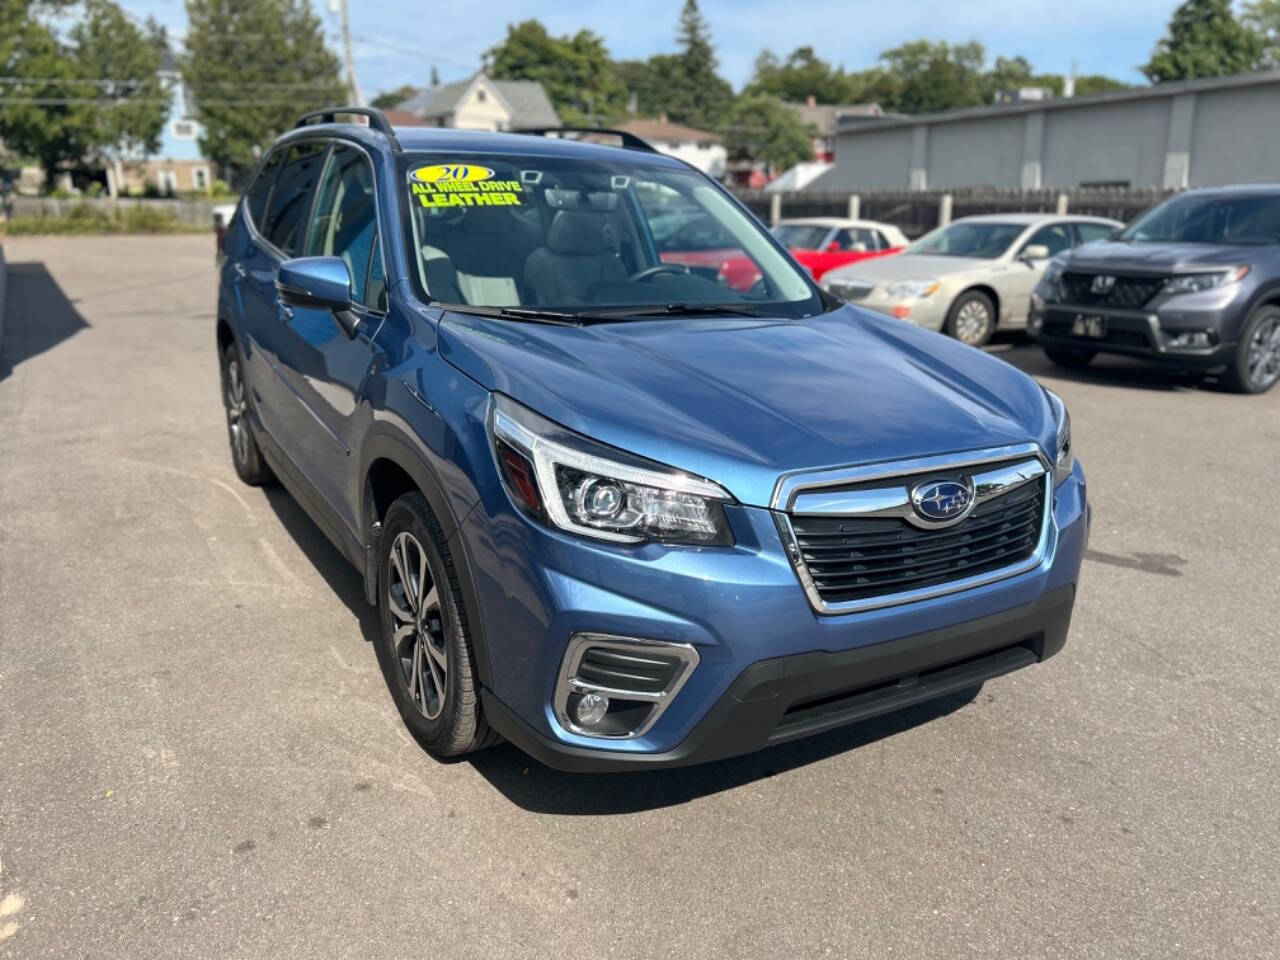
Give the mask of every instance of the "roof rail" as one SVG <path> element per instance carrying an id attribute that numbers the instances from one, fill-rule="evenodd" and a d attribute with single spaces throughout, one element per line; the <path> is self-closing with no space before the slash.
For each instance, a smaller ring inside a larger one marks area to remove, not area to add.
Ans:
<path id="1" fill-rule="evenodd" d="M 328 123 L 335 123 L 337 115 L 350 115 L 367 117 L 369 127 L 385 135 L 388 139 L 394 151 L 401 152 L 401 147 L 392 126 L 382 111 L 375 108 L 355 106 L 338 106 L 310 112 L 301 116 L 295 124 L 295 128 L 306 126 L 313 122 Z"/>
<path id="2" fill-rule="evenodd" d="M 512 130 L 513 133 L 533 135 L 548 137 L 561 135 L 566 133 L 577 134 L 598 134 L 620 138 L 622 148 L 640 150 L 653 153 L 659 152 L 650 144 L 634 134 L 622 130 L 611 128 L 583 127 L 538 127 L 536 128 L 520 128 Z M 577 139 L 562 137 L 562 139 Z"/>

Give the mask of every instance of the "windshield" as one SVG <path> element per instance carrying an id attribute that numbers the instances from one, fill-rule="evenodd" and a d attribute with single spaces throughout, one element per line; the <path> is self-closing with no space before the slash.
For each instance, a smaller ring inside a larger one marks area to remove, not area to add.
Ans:
<path id="1" fill-rule="evenodd" d="M 773 228 L 772 233 L 779 242 L 791 249 L 808 250 L 818 250 L 824 239 L 830 231 L 827 227 L 813 225 L 783 224 Z"/>
<path id="2" fill-rule="evenodd" d="M 637 161 L 498 155 L 417 155 L 407 155 L 403 166 L 404 188 L 409 200 L 409 239 L 416 285 L 428 299 L 444 303 L 586 315 L 612 309 L 677 306 L 684 313 L 724 306 L 726 314 L 749 312 L 798 317 L 824 311 L 823 300 L 803 274 L 771 240 L 761 226 L 715 185 L 694 171 Z"/>
<path id="3" fill-rule="evenodd" d="M 1172 197 L 1142 216 L 1120 234 L 1118 239 L 1129 242 L 1173 242 L 1230 245 L 1267 245 L 1280 243 L 1280 195 L 1251 195 L 1228 197 L 1192 194 Z"/>
<path id="4" fill-rule="evenodd" d="M 908 247 L 904 253 L 993 259 L 1002 255 L 1025 229 L 1025 225 L 1008 223 L 958 221 L 947 226 L 934 230 Z"/>

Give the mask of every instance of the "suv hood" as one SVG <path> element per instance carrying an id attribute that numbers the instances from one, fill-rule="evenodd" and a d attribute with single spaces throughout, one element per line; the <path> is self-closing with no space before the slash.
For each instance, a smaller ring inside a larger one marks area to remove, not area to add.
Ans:
<path id="1" fill-rule="evenodd" d="M 1210 244 L 1102 241 L 1075 248 L 1065 261 L 1066 269 L 1123 270 L 1127 268 L 1144 271 L 1168 271 L 1197 266 L 1218 267 L 1252 261 L 1263 248 L 1255 246 L 1230 246 Z"/>
<path id="2" fill-rule="evenodd" d="M 824 278 L 858 279 L 879 283 L 899 280 L 935 278 L 996 265 L 999 260 L 978 258 L 901 253 L 894 256 L 880 257 L 861 261 L 829 272 Z"/>
<path id="3" fill-rule="evenodd" d="M 747 505 L 768 506 L 778 478 L 784 473 L 1037 441 L 1050 450 L 1056 434 L 1047 402 L 1036 382 L 1003 361 L 916 326 L 845 306 L 811 319 L 671 318 L 569 327 L 446 313 L 439 327 L 441 356 L 489 390 L 501 392 L 560 424 L 600 441 L 716 481 Z"/>

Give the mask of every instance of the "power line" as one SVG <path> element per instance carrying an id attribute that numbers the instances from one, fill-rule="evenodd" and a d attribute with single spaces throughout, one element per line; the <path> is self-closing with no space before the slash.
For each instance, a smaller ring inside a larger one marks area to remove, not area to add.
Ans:
<path id="1" fill-rule="evenodd" d="M 65 97 L 0 97 L 0 106 L 15 104 L 46 106 L 67 106 L 94 105 L 103 107 L 140 105 L 159 106 L 170 106 L 171 100 L 167 98 L 162 99 L 124 96 L 115 98 Z M 286 99 L 257 99 L 247 100 L 202 98 L 200 102 L 204 106 L 231 106 L 248 108 L 266 106 L 299 106 L 298 98 Z"/>
<path id="2" fill-rule="evenodd" d="M 10 76 L 0 77 L 0 85 L 35 85 L 96 86 L 104 88 L 119 86 L 141 85 L 152 80 L 119 80 L 84 78 L 33 78 Z M 201 81 L 200 86 L 226 86 L 238 88 L 306 90 L 316 88 L 316 83 L 304 83 L 254 82 L 241 80 Z"/>

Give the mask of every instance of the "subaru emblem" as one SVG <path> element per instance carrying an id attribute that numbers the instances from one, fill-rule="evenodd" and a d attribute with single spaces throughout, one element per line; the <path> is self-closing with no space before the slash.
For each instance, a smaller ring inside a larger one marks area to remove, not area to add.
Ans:
<path id="1" fill-rule="evenodd" d="M 1116 277 L 1112 275 L 1095 275 L 1091 284 L 1091 293 L 1099 295 L 1108 295 L 1116 284 Z"/>
<path id="2" fill-rule="evenodd" d="M 930 526 L 955 523 L 967 516 L 975 502 L 972 480 L 966 477 L 961 480 L 932 480 L 917 484 L 911 491 L 910 497 L 913 508 L 918 517 Z"/>

